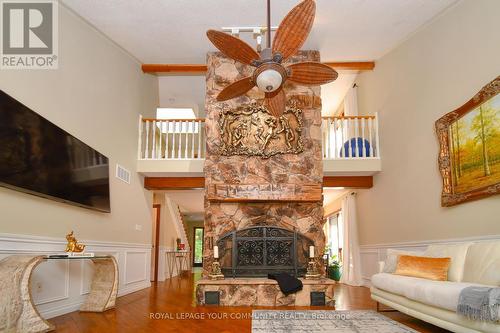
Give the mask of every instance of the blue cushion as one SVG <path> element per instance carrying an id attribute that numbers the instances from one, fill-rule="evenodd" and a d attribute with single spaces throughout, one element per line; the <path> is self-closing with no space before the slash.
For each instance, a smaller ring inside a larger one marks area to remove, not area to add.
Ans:
<path id="1" fill-rule="evenodd" d="M 371 156 L 371 149 L 370 144 L 368 140 L 363 140 L 363 139 L 359 137 L 357 138 L 353 138 L 349 140 L 344 143 L 343 148 L 340 153 L 341 158 L 342 157 L 365 157 Z M 356 146 L 358 150 L 356 155 Z M 366 155 L 365 152 L 365 145 L 366 147 Z M 351 148 L 349 151 L 349 144 Z M 344 156 L 344 151 L 346 152 Z"/>

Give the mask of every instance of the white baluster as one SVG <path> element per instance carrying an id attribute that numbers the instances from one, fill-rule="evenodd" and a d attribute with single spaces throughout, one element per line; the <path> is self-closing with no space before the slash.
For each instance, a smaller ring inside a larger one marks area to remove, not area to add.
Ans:
<path id="1" fill-rule="evenodd" d="M 373 147 L 372 132 L 373 122 L 371 116 L 368 120 L 368 131 L 369 139 L 368 137 L 369 148 L 369 152 L 368 157 L 374 157 Z"/>
<path id="2" fill-rule="evenodd" d="M 188 145 L 189 139 L 188 141 L 189 135 L 189 123 L 187 120 L 185 123 L 185 153 L 184 158 L 188 159 Z"/>
<path id="3" fill-rule="evenodd" d="M 326 136 L 326 140 L 325 149 L 326 157 L 327 159 L 331 159 L 331 149 L 330 145 L 331 139 L 330 122 L 330 118 L 326 118 L 326 130 L 327 128 Z"/>
<path id="4" fill-rule="evenodd" d="M 351 143 L 351 128 L 350 119 L 349 118 L 345 119 L 346 128 L 347 144 L 348 153 L 347 152 L 346 156 L 348 155 L 350 159 L 351 158 L 353 157 Z"/>
<path id="5" fill-rule="evenodd" d="M 338 158 L 337 139 L 337 117 L 333 118 L 333 143 L 334 149 L 333 154 L 333 158 Z"/>
<path id="6" fill-rule="evenodd" d="M 145 153 L 145 158 L 148 159 L 149 157 L 149 123 L 150 123 L 148 119 L 146 122 L 146 136 Z"/>
<path id="7" fill-rule="evenodd" d="M 179 132 L 178 143 L 178 157 L 179 159 L 182 158 L 182 126 L 182 122 L 180 121 L 178 121 L 179 129 L 178 134 Z"/>
<path id="8" fill-rule="evenodd" d="M 159 122 L 158 120 L 159 136 L 159 149 L 158 147 L 159 154 L 158 159 L 163 159 L 162 146 L 162 132 L 163 122 L 161 119 Z"/>
<path id="9" fill-rule="evenodd" d="M 343 157 L 345 157 L 344 140 L 345 142 L 344 133 L 344 120 L 343 118 L 339 118 L 340 124 L 340 133 L 341 139 L 340 152 L 343 152 Z M 339 154 L 340 156 L 340 153 Z"/>
<path id="10" fill-rule="evenodd" d="M 325 119 L 322 118 L 321 121 L 321 139 L 322 155 L 323 160 L 326 157 L 325 146 L 326 145 L 325 140 L 326 133 L 325 124 Z"/>
<path id="11" fill-rule="evenodd" d="M 175 151 L 176 127 L 176 122 L 174 119 L 172 122 L 172 129 L 173 127 L 172 136 L 172 154 L 171 158 L 174 159 L 175 157 Z"/>
<path id="12" fill-rule="evenodd" d="M 358 140 L 359 134 L 359 123 L 358 118 L 355 118 L 351 121 L 354 123 L 354 127 L 355 145 L 355 152 L 354 157 L 360 157 L 359 150 L 359 144 Z"/>
<path id="13" fill-rule="evenodd" d="M 202 131 L 202 122 L 200 121 L 198 121 L 198 153 L 197 158 L 200 159 L 201 159 L 201 147 L 202 139 L 201 141 Z"/>
<path id="14" fill-rule="evenodd" d="M 155 159 L 156 157 L 156 120 L 153 120 L 152 126 L 153 124 L 152 131 L 152 159 Z"/>
<path id="15" fill-rule="evenodd" d="M 376 157 L 380 158 L 381 156 L 381 151 L 379 143 L 379 126 L 378 113 L 376 113 L 375 116 L 375 132 L 376 148 L 376 152 L 374 155 L 374 157 Z"/>
<path id="16" fill-rule="evenodd" d="M 195 152 L 195 121 L 194 119 L 191 123 L 191 158 L 194 159 Z"/>
<path id="17" fill-rule="evenodd" d="M 167 120 L 165 123 L 166 123 L 165 128 L 166 128 L 165 139 L 165 158 L 168 159 L 169 157 L 169 148 L 168 150 L 169 144 L 169 131 L 170 121 Z"/>
<path id="18" fill-rule="evenodd" d="M 368 157 L 367 154 L 367 149 L 365 139 L 365 126 L 366 118 L 362 118 L 360 119 L 361 123 L 362 141 L 362 150 L 361 148 L 362 153 L 362 157 Z"/>

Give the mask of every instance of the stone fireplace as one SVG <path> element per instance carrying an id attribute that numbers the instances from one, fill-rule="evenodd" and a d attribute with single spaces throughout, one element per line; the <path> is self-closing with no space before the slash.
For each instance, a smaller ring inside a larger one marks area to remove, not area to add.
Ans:
<path id="1" fill-rule="evenodd" d="M 219 245 L 220 261 L 226 279 L 221 282 L 211 281 L 198 285 L 198 303 L 204 304 L 202 292 L 206 286 L 227 285 L 231 278 L 265 277 L 270 272 L 286 272 L 299 277 L 305 275 L 309 245 L 315 246 L 317 256 L 322 255 L 325 245 L 325 236 L 323 231 L 322 181 L 323 175 L 321 149 L 321 109 L 320 88 L 300 86 L 285 82 L 285 91 L 291 108 L 299 109 L 294 111 L 301 126 L 291 137 L 302 145 L 302 150 L 283 145 L 287 149 L 285 153 L 269 153 L 265 156 L 248 155 L 248 148 L 238 148 L 241 154 L 225 154 L 221 152 L 226 134 L 220 126 L 224 121 L 221 117 L 230 115 L 231 110 L 240 110 L 242 106 L 264 99 L 264 95 L 255 88 L 243 96 L 224 102 L 216 102 L 216 95 L 228 84 L 251 74 L 253 68 L 236 62 L 218 53 L 209 53 L 207 57 L 206 98 L 206 129 L 207 145 L 205 167 L 205 231 L 203 277 L 208 277 L 213 260 L 213 245 Z M 319 61 L 319 51 L 302 51 L 297 55 L 289 59 L 288 63 L 303 61 Z M 267 138 L 272 149 L 278 149 L 281 138 L 285 141 L 289 134 L 278 130 Z M 270 281 L 259 283 L 254 280 L 241 285 L 273 285 Z M 251 114 L 238 111 L 233 117 Z M 247 128 L 251 128 L 253 119 L 249 117 Z M 294 122 L 293 117 L 277 121 Z M 331 285 L 330 281 L 323 285 L 324 291 Z M 233 287 L 239 283 L 233 281 Z"/>
<path id="2" fill-rule="evenodd" d="M 221 236 L 217 243 L 219 248 L 220 262 L 222 269 L 222 273 L 227 277 L 266 277 L 270 273 L 274 273 L 285 272 L 297 277 L 305 275 L 308 261 L 308 256 L 309 246 L 314 244 L 312 240 L 302 235 L 298 232 L 272 226 L 254 226 L 252 227 L 233 231 Z"/>

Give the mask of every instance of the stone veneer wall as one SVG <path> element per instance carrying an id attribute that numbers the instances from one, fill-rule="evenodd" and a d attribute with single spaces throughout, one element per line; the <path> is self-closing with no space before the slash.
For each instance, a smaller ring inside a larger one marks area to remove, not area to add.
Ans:
<path id="1" fill-rule="evenodd" d="M 311 280 L 301 279 L 303 284 L 302 290 L 285 296 L 281 291 L 276 281 L 267 279 L 246 279 L 238 278 L 213 281 L 209 280 L 200 280 L 197 282 L 196 297 L 198 305 L 206 305 L 205 298 L 205 292 L 219 292 L 220 306 L 311 306 L 311 292 L 321 292 L 325 293 L 325 306 L 335 306 L 334 292 L 335 281 L 327 279 Z"/>
<path id="2" fill-rule="evenodd" d="M 219 238 L 228 232 L 258 225 L 277 226 L 291 230 L 296 229 L 314 241 L 318 252 L 322 252 L 325 245 L 325 238 L 322 227 L 324 222 L 321 189 L 323 175 L 321 149 L 321 111 L 320 88 L 294 85 L 290 81 L 285 84 L 286 99 L 295 101 L 297 106 L 303 110 L 303 131 L 304 153 L 278 155 L 268 158 L 241 156 L 219 156 L 220 136 L 217 123 L 221 111 L 225 109 L 235 109 L 239 106 L 262 100 L 264 96 L 256 87 L 245 95 L 225 102 L 216 102 L 216 96 L 225 86 L 252 73 L 253 67 L 243 65 L 230 59 L 219 53 L 209 53 L 207 57 L 208 69 L 206 79 L 206 120 L 207 152 L 204 170 L 205 176 L 205 214 L 204 277 L 208 274 L 213 258 L 213 247 Z M 209 194 L 216 185 L 241 185 L 250 185 L 255 187 L 255 194 L 247 200 L 238 199 L 237 202 L 227 202 L 235 199 L 229 193 L 226 200 L 210 200 Z M 259 189 L 263 188 L 279 190 L 279 186 L 294 185 L 297 200 L 279 201 L 266 201 L 266 196 Z M 319 51 L 303 51 L 286 62 L 293 63 L 303 61 L 320 61 Z M 309 202 L 302 202 L 309 194 L 308 190 L 312 187 L 317 188 L 319 194 L 308 198 Z M 255 200 L 265 200 L 261 203 Z"/>

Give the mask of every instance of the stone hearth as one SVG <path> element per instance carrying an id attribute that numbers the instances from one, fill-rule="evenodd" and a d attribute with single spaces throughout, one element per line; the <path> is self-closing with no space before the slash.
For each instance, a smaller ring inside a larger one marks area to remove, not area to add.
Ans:
<path id="1" fill-rule="evenodd" d="M 196 295 L 199 305 L 206 305 L 205 300 L 205 292 L 219 292 L 219 305 L 224 306 L 311 306 L 311 292 L 324 293 L 326 306 L 334 306 L 334 288 L 335 282 L 329 279 L 311 280 L 301 279 L 303 285 L 303 289 L 297 293 L 286 296 L 281 292 L 276 281 L 268 279 L 260 278 L 241 279 L 228 279 L 216 281 L 208 280 L 200 280 L 197 284 L 196 291 Z"/>
<path id="2" fill-rule="evenodd" d="M 225 86 L 252 73 L 253 68 L 234 61 L 219 53 L 209 53 L 207 57 L 206 98 L 206 133 L 207 141 L 205 167 L 205 231 L 203 277 L 208 277 L 213 261 L 213 247 L 224 235 L 255 227 L 280 228 L 310 241 L 306 246 L 302 244 L 294 255 L 300 258 L 298 270 L 288 271 L 298 276 L 303 276 L 307 263 L 307 246 L 314 244 L 317 256 L 321 256 L 325 246 L 325 237 L 323 231 L 322 183 L 323 175 L 321 149 L 321 109 L 320 88 L 299 86 L 287 81 L 284 87 L 290 106 L 298 108 L 302 126 L 295 134 L 301 136 L 302 152 L 292 151 L 265 157 L 257 156 L 221 154 L 221 148 L 227 140 L 227 133 L 221 130 L 221 117 L 252 103 L 262 104 L 264 94 L 256 88 L 250 90 L 246 95 L 223 102 L 216 102 L 216 96 Z M 256 295 L 268 292 L 270 296 L 265 300 L 256 296 L 252 304 L 258 303 L 292 305 L 296 301 L 284 300 L 274 280 L 253 279 L 248 283 L 240 279 L 228 279 L 219 281 L 202 280 L 198 286 L 197 299 L 199 304 L 204 304 L 203 293 L 206 288 L 220 291 L 221 300 L 242 293 Z M 273 131 L 270 140 L 275 144 L 287 134 L 266 127 L 265 122 L 283 122 L 287 121 L 260 114 L 259 116 L 266 131 Z M 302 61 L 320 61 L 319 51 L 303 51 L 286 61 L 293 64 Z M 305 282 L 305 292 L 309 296 L 289 296 L 290 300 L 296 297 L 309 299 L 310 284 L 326 292 L 333 281 L 324 279 L 328 282 Z M 220 253 L 230 258 L 229 262 L 221 257 L 222 268 L 227 270 L 235 255 Z M 238 305 L 246 300 L 240 297 L 238 301 L 220 301 L 226 305 Z M 242 125 L 249 133 L 256 124 L 248 121 Z M 244 131 L 236 133 L 240 138 Z M 262 272 L 269 272 L 268 267 Z M 231 121 L 237 118 L 238 112 Z M 268 254 L 265 248 L 264 256 Z"/>

